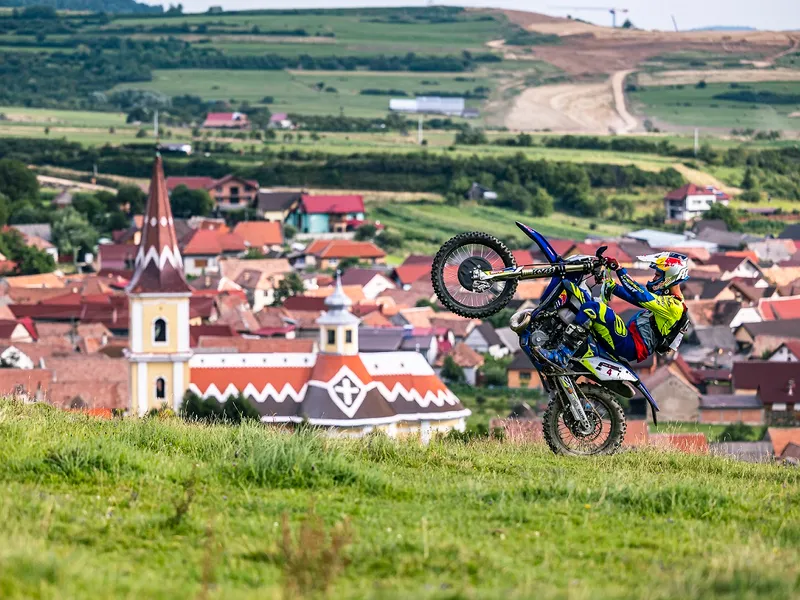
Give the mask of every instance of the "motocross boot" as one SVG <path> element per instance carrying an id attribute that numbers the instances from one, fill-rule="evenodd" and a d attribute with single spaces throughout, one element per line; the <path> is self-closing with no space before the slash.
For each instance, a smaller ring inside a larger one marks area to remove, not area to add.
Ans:
<path id="1" fill-rule="evenodd" d="M 567 326 L 562 343 L 554 350 L 540 349 L 541 353 L 550 361 L 562 367 L 566 366 L 574 355 L 577 350 L 581 347 L 588 337 L 589 331 L 585 327 L 573 323 Z"/>

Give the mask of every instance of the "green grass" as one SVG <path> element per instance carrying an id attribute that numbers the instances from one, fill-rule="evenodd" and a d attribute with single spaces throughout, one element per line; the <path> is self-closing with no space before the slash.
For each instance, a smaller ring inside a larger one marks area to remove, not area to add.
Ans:
<path id="1" fill-rule="evenodd" d="M 438 90 L 464 92 L 479 86 L 491 87 L 490 78 L 475 74 L 451 73 L 428 73 L 412 74 L 405 72 L 396 73 L 356 72 L 313 72 L 202 70 L 155 70 L 151 82 L 138 82 L 116 86 L 113 90 L 132 89 L 154 90 L 168 95 L 193 94 L 208 100 L 232 100 L 258 103 L 265 96 L 273 96 L 274 102 L 268 107 L 274 112 L 289 112 L 301 114 L 339 114 L 343 111 L 346 116 L 359 117 L 378 117 L 387 115 L 390 96 L 360 95 L 362 89 L 396 89 L 405 91 L 412 99 L 416 92 L 424 91 L 433 95 Z M 336 92 L 319 91 L 319 82 L 326 88 L 335 88 Z M 466 78 L 474 81 L 457 81 L 456 78 Z M 437 85 L 422 83 L 434 81 Z"/>
<path id="2" fill-rule="evenodd" d="M 731 88 L 731 84 L 718 83 L 708 85 L 701 89 L 692 85 L 649 87 L 643 90 L 629 93 L 634 105 L 640 106 L 640 112 L 646 115 L 674 125 L 732 129 L 752 128 L 760 130 L 800 130 L 800 118 L 789 118 L 789 114 L 800 110 L 800 104 L 778 105 L 755 104 L 713 99 L 713 95 L 736 90 Z M 741 89 L 745 88 L 755 91 L 767 91 L 796 94 L 800 92 L 800 82 L 764 82 L 758 83 L 739 84 Z"/>
<path id="3" fill-rule="evenodd" d="M 468 203 L 455 207 L 443 203 L 429 202 L 407 202 L 403 203 L 371 203 L 367 208 L 368 218 L 380 221 L 392 229 L 403 233 L 406 239 L 405 250 L 414 253 L 435 253 L 443 242 L 461 232 L 474 230 L 490 232 L 513 247 L 529 245 L 514 221 L 519 220 L 550 237 L 584 240 L 588 235 L 616 237 L 630 227 L 599 221 L 595 229 L 591 229 L 594 219 L 576 217 L 562 213 L 555 213 L 543 218 L 530 217 L 508 209 Z"/>
<path id="4" fill-rule="evenodd" d="M 297 597 L 302 575 L 320 585 L 329 580 L 331 596 L 339 598 L 612 598 L 685 599 L 792 598 L 800 594 L 800 474 L 794 469 L 650 450 L 594 459 L 555 458 L 542 445 L 518 446 L 496 442 L 396 442 L 379 437 L 363 440 L 332 440 L 314 434 L 288 435 L 261 426 L 207 427 L 163 420 L 101 422 L 41 405 L 26 406 L 2 400 L 0 410 L 0 595 L 4 598 L 260 598 Z M 326 530 L 341 542 L 341 548 L 320 558 L 320 548 L 329 546 Z M 305 541 L 282 544 L 284 514 L 290 536 Z M 325 576 L 326 565 L 343 563 L 340 576 Z M 324 525 L 315 529 L 311 506 Z M 348 522 L 349 536 L 334 524 Z M 303 550 L 310 558 L 297 560 Z"/>

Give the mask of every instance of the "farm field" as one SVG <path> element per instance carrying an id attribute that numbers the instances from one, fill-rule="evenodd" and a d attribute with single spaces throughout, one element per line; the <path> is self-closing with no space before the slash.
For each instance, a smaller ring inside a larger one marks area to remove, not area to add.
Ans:
<path id="1" fill-rule="evenodd" d="M 795 469 L 657 451 L 639 451 L 588 460 L 557 458 L 541 445 L 515 446 L 494 441 L 417 443 L 375 437 L 362 440 L 333 440 L 308 432 L 291 436 L 259 426 L 203 426 L 162 419 L 101 421 L 40 405 L 27 406 L 3 400 L 0 404 L 0 552 L 0 594 L 4 598 L 113 597 L 308 597 L 326 590 L 340 598 L 642 598 L 791 598 L 800 593 L 800 476 Z M 325 554 L 333 534 L 338 548 Z"/>
<path id="2" fill-rule="evenodd" d="M 562 213 L 554 213 L 546 217 L 532 217 L 503 208 L 467 203 L 454 207 L 441 202 L 419 202 L 389 203 L 372 203 L 367 206 L 368 217 L 381 222 L 392 229 L 403 233 L 406 241 L 405 248 L 410 253 L 435 253 L 443 242 L 461 232 L 474 230 L 490 232 L 511 247 L 526 247 L 530 244 L 515 224 L 516 219 L 551 237 L 584 240 L 588 235 L 613 237 L 622 233 L 627 229 L 625 225 L 599 221 L 593 226 L 594 219 L 576 217 Z M 430 228 L 431 222 L 436 224 L 435 231 Z"/>
<path id="3" fill-rule="evenodd" d="M 223 100 L 236 104 L 245 101 L 258 105 L 265 96 L 272 96 L 274 100 L 269 106 L 271 112 L 288 112 L 313 115 L 338 114 L 353 117 L 384 117 L 388 111 L 390 95 L 361 95 L 361 90 L 370 89 L 403 91 L 409 96 L 447 92 L 465 93 L 481 87 L 488 88 L 492 83 L 488 75 L 479 75 L 475 73 L 379 73 L 363 71 L 337 72 L 197 70 L 155 70 L 151 82 L 138 82 L 116 86 L 112 91 L 128 89 L 152 90 L 171 96 L 186 94 L 199 96 L 208 101 Z M 480 101 L 476 100 L 467 104 L 478 105 Z"/>
<path id="4" fill-rule="evenodd" d="M 765 82 L 761 83 L 736 84 L 710 83 L 701 89 L 691 85 L 648 87 L 641 91 L 629 92 L 635 108 L 639 104 L 641 113 L 675 125 L 721 128 L 752 128 L 762 130 L 800 130 L 800 118 L 789 116 L 800 111 L 800 82 Z M 746 92 L 766 92 L 796 97 L 796 101 L 784 104 L 760 104 L 713 98 L 721 93 Z"/>

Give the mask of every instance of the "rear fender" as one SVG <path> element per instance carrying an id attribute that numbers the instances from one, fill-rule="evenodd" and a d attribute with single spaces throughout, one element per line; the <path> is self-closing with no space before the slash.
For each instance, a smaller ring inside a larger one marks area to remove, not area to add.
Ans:
<path id="1" fill-rule="evenodd" d="M 550 264 L 558 262 L 560 258 L 544 236 L 535 230 L 525 225 L 518 221 L 514 223 L 529 237 L 533 240 L 540 249 Z"/>

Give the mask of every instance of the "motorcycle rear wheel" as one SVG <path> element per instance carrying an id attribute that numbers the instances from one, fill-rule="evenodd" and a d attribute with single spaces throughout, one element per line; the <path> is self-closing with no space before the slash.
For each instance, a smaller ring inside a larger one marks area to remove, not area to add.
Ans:
<path id="1" fill-rule="evenodd" d="M 602 409 L 602 414 L 593 416 L 593 422 L 596 428 L 590 436 L 581 436 L 573 434 L 569 426 L 572 415 L 568 406 L 563 404 L 559 399 L 551 400 L 543 416 L 543 431 L 545 440 L 554 454 L 577 456 L 608 455 L 616 453 L 621 446 L 626 430 L 626 421 L 622 408 L 618 402 L 614 393 L 595 384 L 583 384 L 578 386 L 579 396 L 583 397 L 594 406 L 599 414 Z M 600 442 L 594 443 L 604 430 L 608 430 L 607 438 Z"/>
<path id="2" fill-rule="evenodd" d="M 508 280 L 494 284 L 489 292 L 474 292 L 463 285 L 470 286 L 466 276 L 471 267 L 483 270 L 495 270 L 516 266 L 512 253 L 502 242 L 493 236 L 480 232 L 469 232 L 457 235 L 446 242 L 440 249 L 433 260 L 431 277 L 434 291 L 443 305 L 455 314 L 470 318 L 485 318 L 498 312 L 507 305 L 513 296 L 517 286 L 517 280 Z"/>

